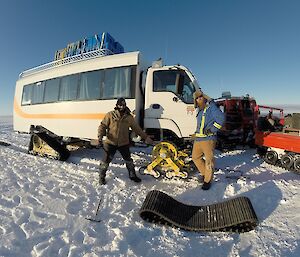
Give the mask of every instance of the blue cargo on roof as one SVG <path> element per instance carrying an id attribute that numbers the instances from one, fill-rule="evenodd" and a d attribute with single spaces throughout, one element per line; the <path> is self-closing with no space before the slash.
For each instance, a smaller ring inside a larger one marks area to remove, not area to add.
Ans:
<path id="1" fill-rule="evenodd" d="M 124 49 L 122 45 L 118 42 L 107 32 L 103 32 L 103 33 L 90 36 L 78 41 L 74 42 L 68 44 L 67 47 L 56 51 L 55 56 L 55 60 L 62 59 L 66 57 L 70 57 L 76 55 L 85 53 L 93 51 L 100 49 L 106 49 L 110 50 L 112 54 L 124 53 Z"/>

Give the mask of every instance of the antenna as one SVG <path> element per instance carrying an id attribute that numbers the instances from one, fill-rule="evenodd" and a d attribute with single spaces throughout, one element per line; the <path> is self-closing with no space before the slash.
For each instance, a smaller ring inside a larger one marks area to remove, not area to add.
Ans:
<path id="1" fill-rule="evenodd" d="M 167 60 L 168 56 L 168 34 L 166 34 L 166 38 L 165 51 L 165 58 L 163 59 Z"/>

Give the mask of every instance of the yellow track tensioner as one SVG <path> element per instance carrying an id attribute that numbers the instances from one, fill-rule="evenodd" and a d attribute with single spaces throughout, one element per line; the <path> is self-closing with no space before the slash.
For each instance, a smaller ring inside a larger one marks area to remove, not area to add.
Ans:
<path id="1" fill-rule="evenodd" d="M 144 172 L 144 174 L 152 175 L 156 178 L 160 177 L 161 172 L 165 172 L 167 178 L 177 177 L 184 178 L 188 178 L 188 173 L 182 170 L 186 167 L 185 159 L 189 155 L 182 151 L 178 151 L 175 145 L 169 142 L 163 141 L 153 147 L 152 154 L 152 162 L 149 164 Z"/>

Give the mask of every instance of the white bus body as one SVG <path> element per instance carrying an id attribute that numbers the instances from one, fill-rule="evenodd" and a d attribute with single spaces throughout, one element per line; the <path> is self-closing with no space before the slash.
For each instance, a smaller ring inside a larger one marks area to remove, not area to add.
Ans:
<path id="1" fill-rule="evenodd" d="M 84 56 L 67 58 L 62 61 L 57 61 L 22 72 L 16 84 L 14 103 L 14 131 L 30 133 L 32 126 L 41 126 L 60 137 L 76 138 L 88 140 L 97 139 L 97 129 L 105 114 L 114 108 L 118 97 L 124 97 L 130 110 L 134 112 L 139 123 L 147 132 L 161 138 L 165 135 L 180 138 L 186 138 L 195 132 L 196 124 L 196 113 L 194 108 L 192 95 L 198 84 L 190 71 L 182 66 L 168 66 L 150 67 L 141 57 L 140 52 L 128 53 L 104 56 L 89 53 Z"/>

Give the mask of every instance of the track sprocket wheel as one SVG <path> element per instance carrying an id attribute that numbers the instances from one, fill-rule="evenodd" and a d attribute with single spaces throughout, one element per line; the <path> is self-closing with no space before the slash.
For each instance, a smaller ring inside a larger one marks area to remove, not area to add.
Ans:
<path id="1" fill-rule="evenodd" d="M 32 141 L 33 143 L 33 148 L 32 150 L 34 154 L 37 154 L 41 156 L 47 156 L 55 159 L 59 159 L 59 153 L 57 152 L 49 146 L 46 142 L 36 135 L 33 135 Z"/>
<path id="2" fill-rule="evenodd" d="M 153 160 L 160 156 L 165 159 L 166 158 L 168 158 L 177 159 L 178 155 L 178 151 L 176 146 L 169 142 L 163 141 L 154 146 L 154 147 L 152 151 L 152 158 Z"/>
<path id="3" fill-rule="evenodd" d="M 167 160 L 169 160 L 168 159 L 173 161 L 177 159 L 178 157 L 178 152 L 177 148 L 173 143 L 165 141 L 163 141 L 154 146 L 154 147 L 152 151 L 152 159 L 153 161 L 159 158 L 164 159 L 153 169 L 156 170 L 158 172 L 164 171 L 165 172 L 173 170 L 173 168 Z"/>

